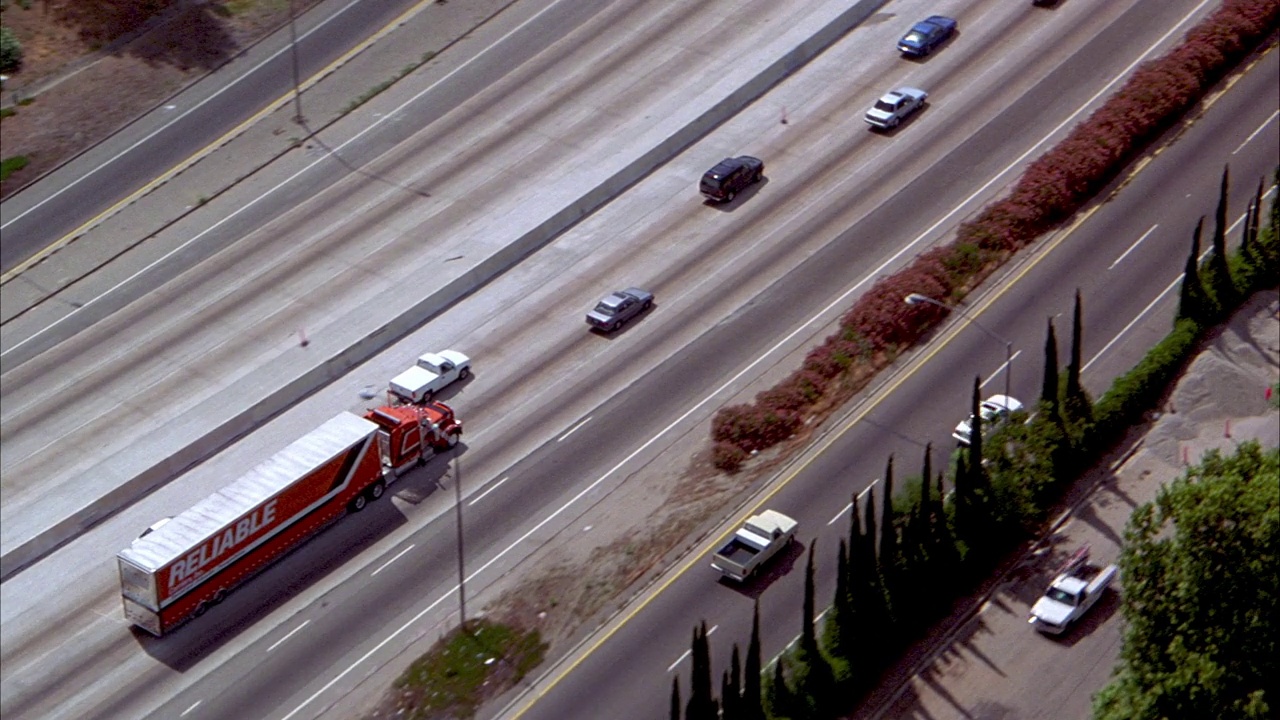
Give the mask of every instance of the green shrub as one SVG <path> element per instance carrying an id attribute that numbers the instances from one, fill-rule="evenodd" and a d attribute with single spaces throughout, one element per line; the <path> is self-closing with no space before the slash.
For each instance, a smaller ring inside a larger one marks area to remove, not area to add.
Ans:
<path id="1" fill-rule="evenodd" d="M 1156 407 L 1171 381 L 1175 379 L 1195 348 L 1203 330 L 1195 321 L 1179 318 L 1173 331 L 1156 345 L 1134 368 L 1117 379 L 1094 407 L 1095 422 L 1093 436 L 1096 451 L 1102 451 L 1112 443 L 1130 426 L 1140 421 L 1144 413 Z"/>
<path id="2" fill-rule="evenodd" d="M 14 72 L 20 69 L 23 62 L 23 50 L 20 42 L 9 27 L 0 26 L 0 73 L 7 73 Z"/>
<path id="3" fill-rule="evenodd" d="M 3 159 L 0 163 L 0 182 L 4 181 L 12 174 L 24 168 L 28 163 L 28 157 L 19 155 Z"/>

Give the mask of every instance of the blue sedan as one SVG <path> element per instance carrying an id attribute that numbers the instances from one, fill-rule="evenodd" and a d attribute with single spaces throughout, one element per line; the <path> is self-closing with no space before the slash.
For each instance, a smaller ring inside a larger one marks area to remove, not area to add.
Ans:
<path id="1" fill-rule="evenodd" d="M 897 47 L 904 56 L 921 57 L 929 55 L 931 51 L 944 42 L 954 33 L 957 25 L 956 20 L 945 16 L 936 15 L 929 17 L 913 26 L 900 40 Z"/>

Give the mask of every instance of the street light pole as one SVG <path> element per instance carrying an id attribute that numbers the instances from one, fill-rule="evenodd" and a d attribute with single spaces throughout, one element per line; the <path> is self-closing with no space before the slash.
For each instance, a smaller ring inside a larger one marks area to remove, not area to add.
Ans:
<path id="1" fill-rule="evenodd" d="M 460 625 L 462 632 L 466 634 L 465 597 L 465 575 L 464 558 L 463 529 L 460 462 L 455 449 L 454 455 L 455 499 L 457 534 L 457 551 L 458 573 L 459 580 L 458 587 L 460 607 Z"/>
<path id="2" fill-rule="evenodd" d="M 967 319 L 975 326 L 986 334 L 1004 345 L 1006 358 L 1004 370 L 1005 380 L 1005 399 L 1011 398 L 1011 375 L 1012 353 L 1012 342 L 1006 339 L 987 328 L 973 316 L 959 307 L 950 305 L 930 297 L 917 293 L 911 293 L 903 299 L 907 305 L 930 304 L 958 313 Z M 1006 410 L 1008 410 L 1006 399 Z"/>
<path id="3" fill-rule="evenodd" d="M 297 45 L 297 37 L 295 25 L 295 19 L 294 0 L 289 0 L 291 45 L 292 67 L 294 90 L 295 122 L 300 125 L 305 125 L 305 119 L 302 112 L 300 97 L 300 76 Z"/>

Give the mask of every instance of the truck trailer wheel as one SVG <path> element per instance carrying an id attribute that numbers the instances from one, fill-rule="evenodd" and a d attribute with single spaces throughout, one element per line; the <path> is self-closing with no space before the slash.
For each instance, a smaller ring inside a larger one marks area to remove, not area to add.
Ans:
<path id="1" fill-rule="evenodd" d="M 385 482 L 380 479 L 367 489 L 367 493 L 370 500 L 377 500 L 384 494 L 386 487 Z"/>
<path id="2" fill-rule="evenodd" d="M 364 493 L 361 493 L 350 501 L 348 507 L 349 511 L 353 513 L 363 510 L 367 504 L 367 499 Z"/>

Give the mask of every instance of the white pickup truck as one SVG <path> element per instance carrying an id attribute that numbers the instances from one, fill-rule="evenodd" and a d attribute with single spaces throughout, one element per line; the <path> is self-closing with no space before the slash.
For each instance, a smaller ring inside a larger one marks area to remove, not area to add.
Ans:
<path id="1" fill-rule="evenodd" d="M 416 365 L 392 379 L 389 388 L 390 394 L 395 398 L 411 403 L 421 403 L 431 401 L 436 393 L 454 381 L 465 379 L 470 375 L 471 360 L 465 355 L 453 350 L 444 350 L 437 353 L 427 353 L 419 357 Z"/>
<path id="2" fill-rule="evenodd" d="M 1088 563 L 1090 548 L 1086 545 L 1072 556 L 1050 584 L 1044 595 L 1032 607 L 1028 622 L 1037 630 L 1051 634 L 1060 634 L 1066 631 L 1070 624 L 1081 617 L 1094 605 L 1114 579 L 1118 571 L 1115 565 L 1099 566 Z"/>
<path id="3" fill-rule="evenodd" d="M 758 567 L 793 540 L 798 524 L 794 519 L 773 510 L 766 510 L 759 514 L 748 518 L 742 528 L 737 530 L 731 540 L 717 551 L 713 558 L 712 567 L 726 577 L 739 582 L 744 581 L 752 575 Z"/>

